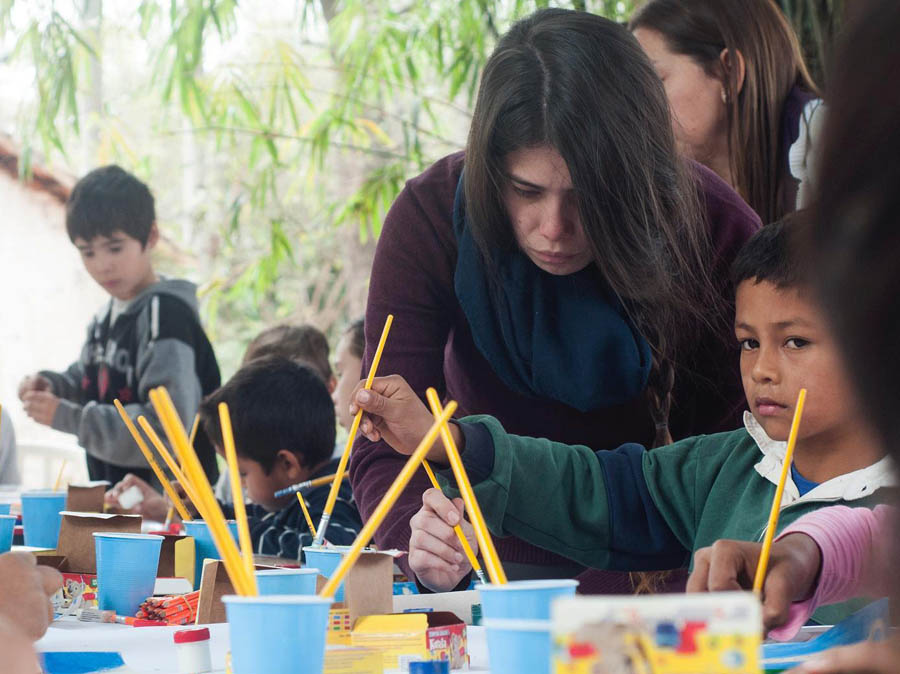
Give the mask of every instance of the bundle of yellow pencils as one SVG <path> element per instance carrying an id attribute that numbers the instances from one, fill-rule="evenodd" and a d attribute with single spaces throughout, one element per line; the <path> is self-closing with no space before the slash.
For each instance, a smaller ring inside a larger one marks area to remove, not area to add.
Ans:
<path id="1" fill-rule="evenodd" d="M 243 556 L 231 536 L 220 505 L 214 496 L 212 487 L 189 440 L 188 435 L 166 390 L 161 387 L 150 391 L 150 399 L 161 422 L 172 447 L 181 463 L 185 480 L 185 488 L 206 523 L 230 579 L 237 593 L 244 596 L 254 596 L 258 594 L 246 514 L 243 506 L 243 496 L 237 483 L 239 476 L 236 460 L 236 454 L 227 407 L 223 405 L 219 409 L 222 422 L 223 442 L 234 488 L 236 517 Z"/>

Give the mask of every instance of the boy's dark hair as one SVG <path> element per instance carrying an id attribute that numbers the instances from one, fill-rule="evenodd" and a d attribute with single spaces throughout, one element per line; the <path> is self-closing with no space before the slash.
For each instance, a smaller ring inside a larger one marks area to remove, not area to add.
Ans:
<path id="1" fill-rule="evenodd" d="M 110 237 L 117 230 L 139 241 L 142 246 L 146 245 L 152 226 L 156 219 L 154 199 L 147 185 L 117 165 L 109 165 L 91 171 L 77 182 L 66 203 L 66 228 L 71 241 L 81 238 L 88 242 L 98 236 Z"/>
<path id="2" fill-rule="evenodd" d="M 364 318 L 358 318 L 351 323 L 344 333 L 350 337 L 349 348 L 352 355 L 357 358 L 362 359 L 364 355 L 365 346 Z"/>
<path id="3" fill-rule="evenodd" d="M 738 253 L 732 265 L 732 281 L 735 288 L 744 281 L 749 280 L 756 282 L 768 281 L 780 289 L 806 287 L 810 280 L 809 271 L 802 251 L 804 234 L 810 225 L 809 212 L 799 211 L 788 215 L 756 232 L 743 246 Z"/>
<path id="4" fill-rule="evenodd" d="M 198 411 L 203 427 L 214 445 L 223 446 L 218 406 L 222 401 L 228 405 L 238 456 L 258 462 L 267 474 L 271 471 L 278 451 L 285 449 L 294 453 L 305 467 L 312 467 L 329 459 L 334 449 L 336 431 L 334 405 L 324 383 L 312 369 L 285 358 L 267 357 L 244 365 L 226 384 L 203 400 Z"/>
<path id="5" fill-rule="evenodd" d="M 326 384 L 332 379 L 333 374 L 329 358 L 329 344 L 324 334 L 316 328 L 310 325 L 293 326 L 289 325 L 279 325 L 267 329 L 256 336 L 247 347 L 242 363 L 243 365 L 261 358 L 275 356 L 292 360 L 311 367 Z"/>

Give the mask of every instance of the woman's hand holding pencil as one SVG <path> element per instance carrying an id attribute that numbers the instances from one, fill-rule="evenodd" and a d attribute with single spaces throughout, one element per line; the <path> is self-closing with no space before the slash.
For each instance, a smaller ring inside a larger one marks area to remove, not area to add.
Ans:
<path id="1" fill-rule="evenodd" d="M 364 412 L 359 431 L 369 440 L 375 442 L 383 440 L 400 454 L 410 455 L 434 421 L 434 417 L 403 377 L 396 375 L 374 378 L 370 390 L 363 390 L 363 382 L 359 383 L 351 398 L 350 414 L 355 415 L 360 409 Z M 427 460 L 447 466 L 448 461 L 442 440 L 438 439 L 428 453 Z M 458 449 L 463 450 L 464 438 L 455 423 L 449 425 Z"/>

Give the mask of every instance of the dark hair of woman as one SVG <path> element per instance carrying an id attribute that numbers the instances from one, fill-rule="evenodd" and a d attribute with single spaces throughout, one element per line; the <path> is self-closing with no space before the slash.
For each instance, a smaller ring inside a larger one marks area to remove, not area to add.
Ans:
<path id="1" fill-rule="evenodd" d="M 788 183 L 792 179 L 787 170 L 786 145 L 780 136 L 782 109 L 791 89 L 796 86 L 811 92 L 818 93 L 804 61 L 796 35 L 785 17 L 772 0 L 650 0 L 636 10 L 629 23 L 629 29 L 646 28 L 662 34 L 672 52 L 692 57 L 709 75 L 722 81 L 727 107 L 728 147 L 732 177 L 738 192 L 759 215 L 764 223 L 773 222 L 794 208 Z M 724 49 L 731 56 L 738 52 L 743 57 L 744 69 L 743 82 L 737 58 L 729 58 L 724 64 L 721 55 Z"/>
<path id="2" fill-rule="evenodd" d="M 699 324 L 717 323 L 719 313 L 708 274 L 709 238 L 691 169 L 677 153 L 667 100 L 663 87 L 640 46 L 624 27 L 593 14 L 548 8 L 516 23 L 497 45 L 483 72 L 466 148 L 464 183 L 466 210 L 474 238 L 489 269 L 493 263 L 491 250 L 514 250 L 517 241 L 502 201 L 506 156 L 519 149 L 546 146 L 553 147 L 566 162 L 576 196 L 578 212 L 597 267 L 655 353 L 648 391 L 659 444 L 668 438 L 667 421 L 674 378 L 672 364 L 679 340 Z"/>
<path id="3" fill-rule="evenodd" d="M 900 87 L 896 86 L 900 57 L 896 44 L 900 21 L 900 4 L 893 0 L 859 3 L 854 21 L 847 26 L 834 65 L 829 106 L 821 155 L 819 190 L 811 246 L 822 299 L 843 349 L 848 367 L 861 394 L 863 405 L 882 437 L 886 448 L 900 459 L 900 359 L 897 346 L 900 341 L 900 310 L 897 303 L 897 291 L 900 286 L 900 133 Z"/>

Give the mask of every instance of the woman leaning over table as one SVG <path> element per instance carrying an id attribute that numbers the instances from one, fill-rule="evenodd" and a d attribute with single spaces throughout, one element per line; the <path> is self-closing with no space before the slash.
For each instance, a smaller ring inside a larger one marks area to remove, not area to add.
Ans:
<path id="1" fill-rule="evenodd" d="M 635 11 L 628 25 L 662 78 L 671 108 L 676 139 L 681 152 L 707 166 L 725 180 L 755 209 L 764 223 L 773 222 L 789 212 L 809 204 L 815 143 L 823 118 L 820 98 L 805 64 L 794 31 L 773 0 L 649 0 Z"/>
<path id="2" fill-rule="evenodd" d="M 743 404 L 735 349 L 731 348 L 728 267 L 739 246 L 759 227 L 759 219 L 735 193 L 710 170 L 678 156 L 664 91 L 646 56 L 626 29 L 598 16 L 566 10 L 542 10 L 516 23 L 500 40 L 483 73 L 465 153 L 449 155 L 409 182 L 388 213 L 376 252 L 366 314 L 366 373 L 388 312 L 396 316 L 378 373 L 402 375 L 420 396 L 429 385 L 460 404 L 460 414 L 485 413 L 498 417 L 510 432 L 599 447 L 633 441 L 659 445 L 670 433 L 675 437 L 736 427 Z M 351 481 L 362 516 L 369 515 L 406 460 L 384 443 L 358 438 L 351 460 Z M 512 538 L 496 541 L 510 578 L 571 577 L 583 570 L 570 561 Z M 377 545 L 410 550 L 409 565 L 424 554 L 410 538 L 409 520 L 421 507 L 421 494 L 430 486 L 424 473 L 419 473 L 376 534 Z M 582 590 L 631 591 L 627 574 L 593 573 L 582 582 Z M 421 570 L 417 579 L 432 590 L 445 590 L 466 582 L 467 565 L 457 577 L 432 577 Z M 372 436 L 371 419 L 362 430 Z M 546 488 L 557 488 L 549 474 Z"/>

